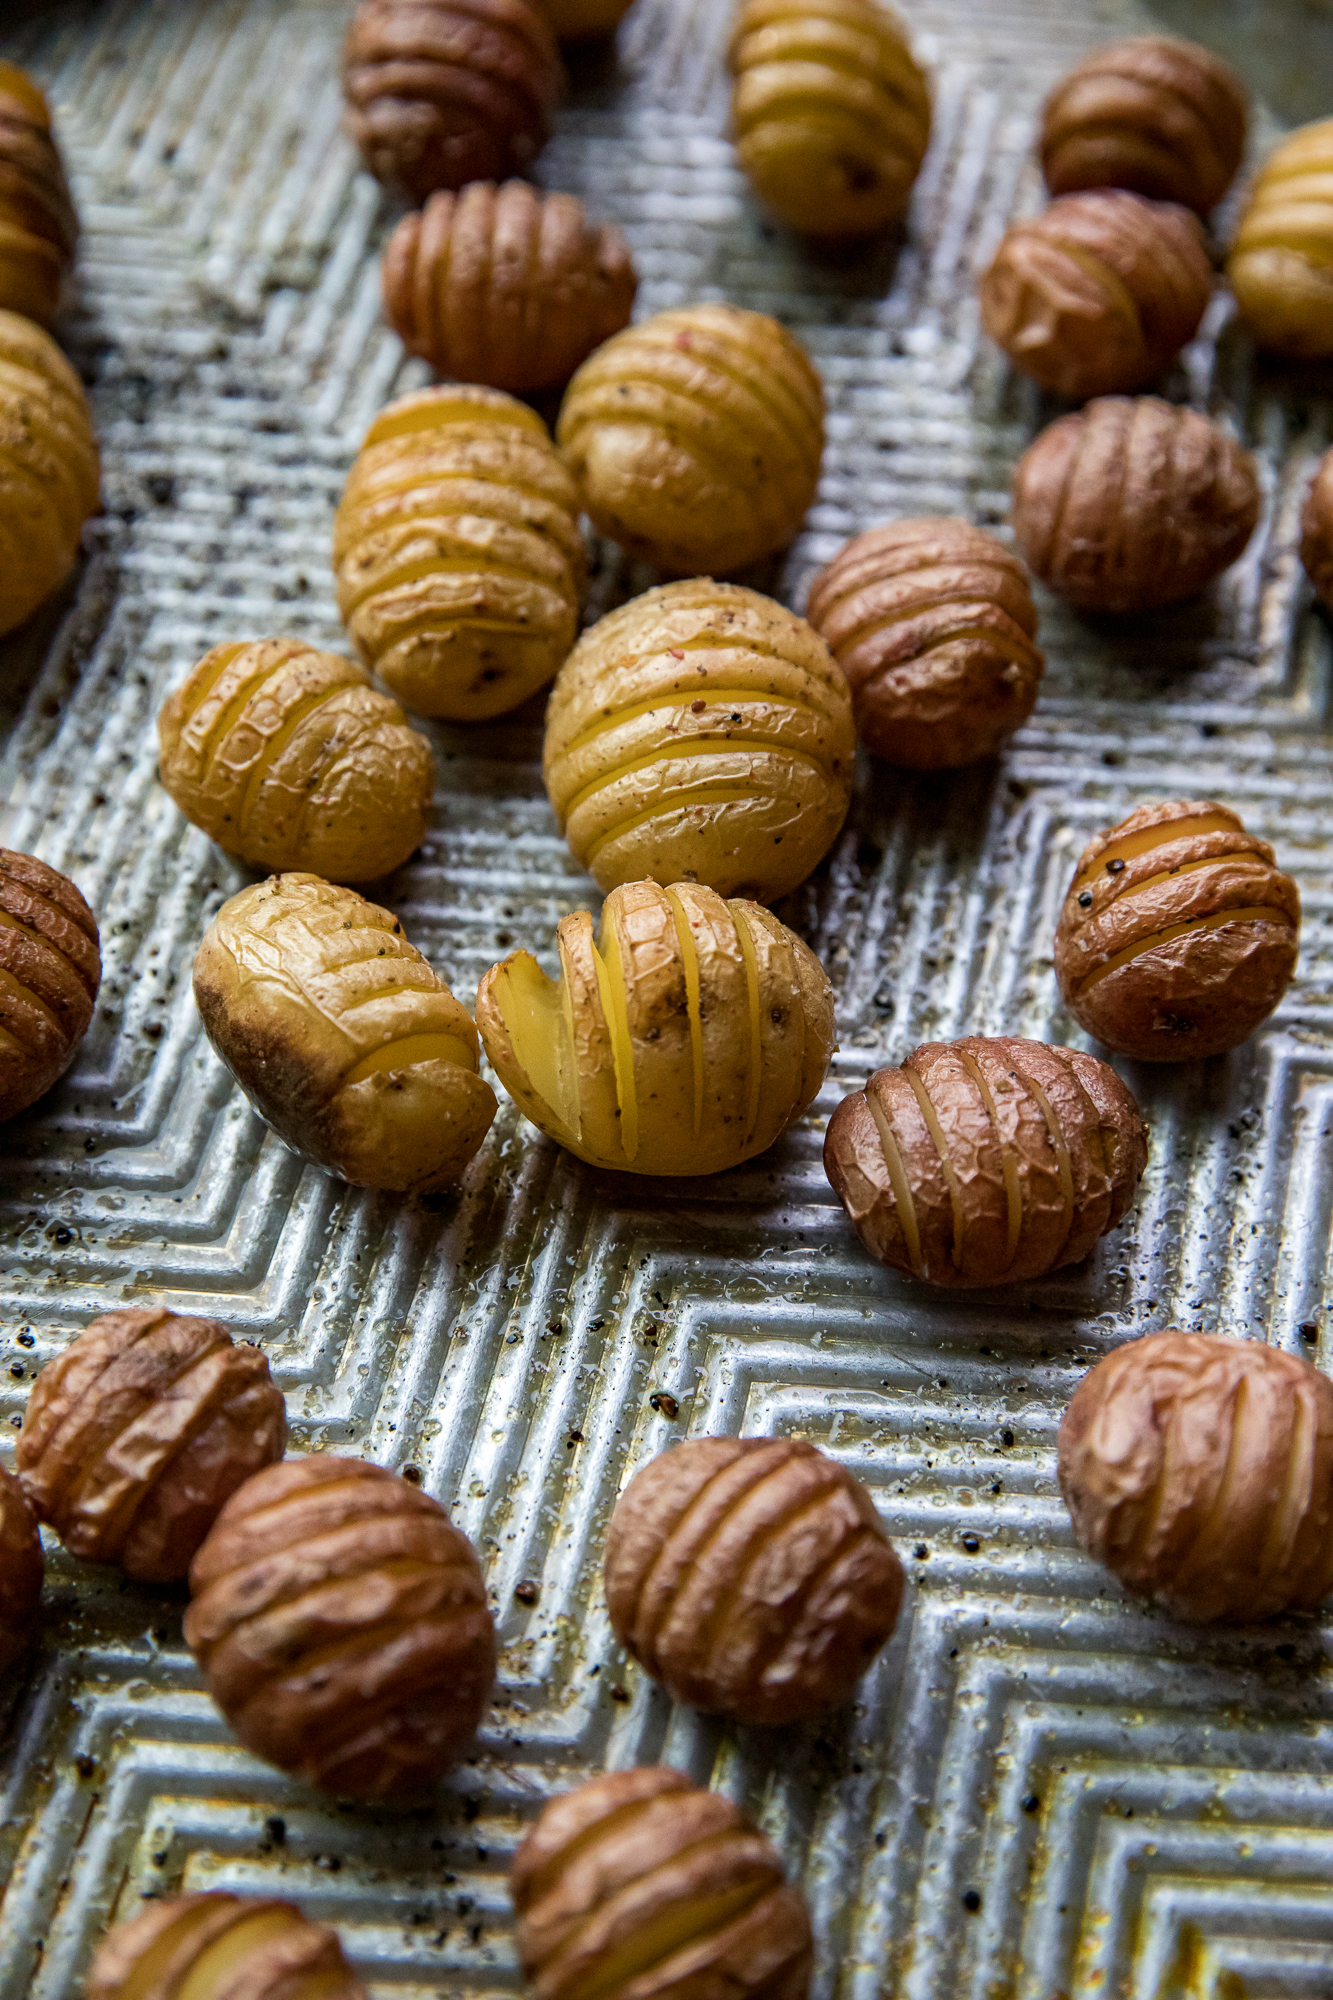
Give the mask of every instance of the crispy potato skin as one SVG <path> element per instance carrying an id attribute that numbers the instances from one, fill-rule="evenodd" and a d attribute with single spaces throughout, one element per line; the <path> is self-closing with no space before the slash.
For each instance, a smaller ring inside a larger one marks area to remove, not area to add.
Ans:
<path id="1" fill-rule="evenodd" d="M 1301 560 L 1317 594 L 1326 605 L 1333 607 L 1333 450 L 1329 450 L 1320 461 L 1306 498 L 1302 514 Z"/>
<path id="2" fill-rule="evenodd" d="M 856 747 L 847 677 L 809 623 L 755 591 L 701 579 L 661 587 L 608 615 L 586 634 L 558 675 L 547 712 L 543 770 L 553 809 L 575 856 L 604 889 L 648 877 L 661 882 L 698 881 L 726 894 L 772 901 L 805 880 L 838 835 L 849 805 Z"/>
<path id="3" fill-rule="evenodd" d="M 434 787 L 434 761 L 428 741 L 410 727 L 399 705 L 373 688 L 362 667 L 289 638 L 214 647 L 164 705 L 158 720 L 161 782 L 186 816 L 225 849 L 256 869 L 307 871 L 340 883 L 373 881 L 406 861 L 425 834 Z"/>
<path id="4" fill-rule="evenodd" d="M 78 238 L 78 222 L 52 128 L 47 100 L 30 76 L 10 62 L 0 61 L 0 308 L 49 327 L 57 309 L 63 279 L 73 264 Z"/>
<path id="5" fill-rule="evenodd" d="M 510 396 L 479 385 L 451 385 L 410 394 L 389 405 L 373 422 L 352 469 L 335 519 L 333 554 L 339 609 L 362 659 L 410 710 L 459 721 L 484 720 L 511 710 L 551 679 L 575 641 L 586 556 L 578 525 L 578 493 L 540 418 Z"/>
<path id="6" fill-rule="evenodd" d="M 83 387 L 67 360 L 41 327 L 11 311 L 0 310 L 0 636 L 18 627 L 67 579 L 77 559 L 83 525 L 99 504 L 100 461 Z"/>
<path id="7" fill-rule="evenodd" d="M 540 9 L 558 38 L 563 41 L 578 41 L 611 34 L 628 11 L 631 0 L 539 0 Z"/>
<path id="8" fill-rule="evenodd" d="M 826 1134 L 823 1164 L 869 1254 L 892 1268 L 941 1287 L 966 1289 L 1032 1280 L 1084 1258 L 1128 1210 L 1147 1160 L 1147 1131 L 1132 1094 L 1108 1066 L 1082 1051 L 1018 1039 L 969 1039 L 921 1046 L 897 1069 L 883 1069 L 836 1108 Z"/>
<path id="9" fill-rule="evenodd" d="M 1333 354 L 1333 118 L 1299 128 L 1274 149 L 1257 175 L 1225 269 L 1243 319 L 1260 347 L 1299 360 L 1319 360 Z"/>
<path id="10" fill-rule="evenodd" d="M 1083 610 L 1128 613 L 1157 608 L 1200 592 L 1237 559 L 1249 542 L 1260 513 L 1260 489 L 1253 460 L 1220 425 L 1194 411 L 1146 396 L 1101 398 L 1047 426 L 1023 455 L 1014 472 L 1012 518 L 1015 535 L 1030 567 L 1051 589 Z"/>
<path id="11" fill-rule="evenodd" d="M 1090 843 L 1081 857 L 1061 910 L 1053 958 L 1061 994 L 1078 1023 L 1113 1051 L 1149 1062 L 1194 1060 L 1223 1053 L 1248 1038 L 1279 1003 L 1297 965 L 1301 908 L 1297 884 L 1277 869 L 1272 847 L 1250 835 L 1234 811 L 1213 801 L 1179 801 L 1142 807 Z"/>
<path id="12" fill-rule="evenodd" d="M 124 1309 L 98 1317 L 41 1372 L 32 1388 L 16 1448 L 16 1463 L 23 1488 L 39 1519 L 53 1526 L 66 1548 L 80 1559 L 114 1565 L 138 1581 L 162 1582 L 185 1578 L 194 1554 L 225 1501 L 248 1476 L 283 1456 L 286 1439 L 286 1407 L 262 1351 L 234 1343 L 221 1323 L 156 1309 Z"/>
<path id="13" fill-rule="evenodd" d="M 992 755 L 1032 712 L 1046 664 L 1035 642 L 1038 622 L 1026 571 L 1018 558 L 994 537 L 957 518 L 924 518 L 889 523 L 853 538 L 813 580 L 806 614 L 848 676 L 857 733 L 871 753 L 900 768 L 926 770 L 952 769 Z"/>
<path id="14" fill-rule="evenodd" d="M 183 1628 L 215 1699 L 241 1743 L 280 1768 L 330 1792 L 380 1800 L 429 1791 L 464 1752 L 480 1721 L 493 1684 L 497 1646 L 476 1551 L 433 1498 L 376 1464 L 316 1453 L 257 1473 L 230 1499 L 191 1565 L 192 1600 Z"/>
<path id="15" fill-rule="evenodd" d="M 70 1066 L 90 1025 L 100 984 L 101 966 L 97 922 L 74 883 L 37 858 L 0 848 L 0 986 L 0 1120 L 11 1118 L 40 1098 Z"/>
<path id="16" fill-rule="evenodd" d="M 1201 45 L 1173 36 L 1135 36 L 1095 50 L 1056 86 L 1045 106 L 1040 161 L 1052 195 L 1105 187 L 1126 189 L 1152 199 L 1182 203 L 1203 217 L 1220 201 L 1234 178 L 1244 152 L 1249 120 L 1249 95 L 1237 73 Z"/>
<path id="17" fill-rule="evenodd" d="M 1333 1384 L 1307 1361 L 1257 1342 L 1168 1329 L 1123 1345 L 1098 1363 L 1079 1385 L 1059 1427 L 1059 1480 L 1080 1543 L 1135 1593 L 1151 1597 L 1174 1616 L 1193 1622 L 1258 1622 L 1284 1611 L 1312 1609 L 1333 1590 Z"/>
<path id="18" fill-rule="evenodd" d="M 685 882 L 670 890 L 645 882 L 621 886 L 607 898 L 597 939 L 588 912 L 571 914 L 557 928 L 563 979 L 551 983 L 527 952 L 517 952 L 487 973 L 477 994 L 477 1020 L 488 1056 L 515 1103 L 537 1127 L 591 1165 L 655 1176 L 719 1173 L 762 1152 L 808 1107 L 822 1084 L 836 1040 L 832 998 L 826 974 L 802 940 L 764 909 Z M 558 1103 L 533 1079 L 532 1066 L 553 1061 L 564 1080 Z"/>
<path id="19" fill-rule="evenodd" d="M 254 1106 L 294 1151 L 354 1184 L 406 1192 L 427 1192 L 456 1180 L 483 1142 L 496 1110 L 494 1094 L 478 1074 L 477 1033 L 467 1012 L 404 935 L 393 916 L 355 893 L 304 874 L 287 874 L 246 889 L 223 906 L 200 946 L 194 969 L 194 993 L 208 1037 Z"/>
<path id="20" fill-rule="evenodd" d="M 85 1984 L 85 2000 L 120 2000 L 129 1991 L 139 2000 L 175 2000 L 186 1980 L 197 2000 L 300 2000 L 366 2000 L 365 1990 L 347 1964 L 335 1931 L 307 1921 L 293 1903 L 213 1892 L 190 1894 L 147 1902 L 138 1915 L 114 1927 L 98 1945 Z"/>
<path id="21" fill-rule="evenodd" d="M 746 0 L 737 17 L 727 58 L 733 75 L 732 129 L 741 163 L 764 204 L 792 228 L 815 239 L 853 240 L 876 234 L 901 220 L 929 143 L 932 97 L 926 75 L 912 55 L 904 22 L 881 0 Z"/>
<path id="22" fill-rule="evenodd" d="M 845 1701 L 896 1623 L 903 1589 L 903 1571 L 866 1488 L 835 1461 L 804 1440 L 711 1437 L 680 1444 L 645 1465 L 619 1498 L 608 1530 L 605 1563 L 606 1602 L 616 1636 L 636 1660 L 678 1700 L 734 1719 L 776 1726 L 805 1720 Z"/>
<path id="23" fill-rule="evenodd" d="M 661 313 L 615 336 L 585 362 L 569 386 L 557 425 L 557 440 L 581 491 L 583 503 L 599 530 L 669 577 L 733 573 L 777 552 L 796 537 L 817 490 L 824 440 L 824 399 L 821 381 L 804 347 L 773 318 L 727 305 L 699 305 Z"/>
<path id="24" fill-rule="evenodd" d="M 386 316 L 410 352 L 424 358 L 440 376 L 521 394 L 562 386 L 595 348 L 629 323 L 638 281 L 623 232 L 614 224 L 594 224 L 580 201 L 565 192 L 542 192 L 517 179 L 503 184 L 475 182 L 457 194 L 437 191 L 420 211 L 403 216 L 384 251 L 382 277 Z"/>
<path id="25" fill-rule="evenodd" d="M 651 1992 L 731 1996 L 731 2000 L 806 2000 L 814 1955 L 805 1898 L 784 1882 L 781 1858 L 731 1801 L 699 1788 L 676 1770 L 649 1767 L 601 1775 L 549 1803 L 516 1854 L 510 1878 L 520 1960 L 535 2000 L 575 2000 L 611 1955 L 626 1966 L 622 1978 L 597 1986 L 602 2000 L 630 2000 L 650 1985 Z"/>
<path id="26" fill-rule="evenodd" d="M 36 1517 L 18 1481 L 0 1467 L 0 1673 L 6 1672 L 27 1650 L 35 1636 L 44 1575 L 44 1561 Z"/>
<path id="27" fill-rule="evenodd" d="M 1151 202 L 1127 191 L 1105 189 L 1058 197 L 1041 216 L 1017 222 L 1008 230 L 978 288 L 985 329 L 1018 368 L 1054 393 L 1077 400 L 1142 389 L 1162 374 L 1196 332 L 1213 290 L 1213 272 L 1198 217 L 1180 205 Z"/>
<path id="28" fill-rule="evenodd" d="M 418 206 L 433 191 L 527 171 L 550 135 L 550 114 L 562 88 L 563 72 L 552 31 L 541 11 L 524 0 L 361 0 L 348 31 L 342 62 L 347 128 L 370 172 L 388 188 Z"/>

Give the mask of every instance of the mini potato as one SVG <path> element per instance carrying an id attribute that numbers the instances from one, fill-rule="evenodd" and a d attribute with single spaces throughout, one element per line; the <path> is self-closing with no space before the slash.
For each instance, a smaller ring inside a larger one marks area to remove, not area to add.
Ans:
<path id="1" fill-rule="evenodd" d="M 252 1103 L 289 1146 L 314 1163 L 357 1185 L 406 1192 L 430 1192 L 456 1179 L 480 1147 L 496 1112 L 494 1093 L 480 1077 L 477 1035 L 471 1018 L 388 913 L 355 893 L 306 874 L 285 874 L 251 887 L 226 902 L 200 945 L 194 968 L 194 994 L 209 1039 Z"/>
<path id="2" fill-rule="evenodd" d="M 36 324 L 17 314 L 0 309 L 0 637 L 19 626 L 66 580 L 77 560 L 84 523 L 99 505 L 100 462 L 89 406 L 79 378 L 52 339 Z"/>
<path id="3" fill-rule="evenodd" d="M 458 721 L 486 720 L 516 707 L 551 678 L 575 642 L 586 556 L 578 524 L 578 492 L 540 417 L 509 395 L 483 386 L 454 384 L 411 393 L 389 405 L 372 423 L 351 470 L 335 519 L 333 555 L 339 610 L 362 659 L 408 708 L 422 715 Z"/>
<path id="4" fill-rule="evenodd" d="M 755 591 L 702 579 L 660 588 L 611 613 L 586 634 L 559 674 L 548 710 L 543 772 L 553 808 L 575 856 L 604 890 L 638 879 L 702 881 L 720 893 L 774 900 L 802 882 L 827 852 L 847 816 L 855 754 L 851 693 L 844 672 L 809 623 Z"/>
<path id="5" fill-rule="evenodd" d="M 184 814 L 227 851 L 258 870 L 303 869 L 340 882 L 372 881 L 403 863 L 420 843 L 426 828 L 434 785 L 434 762 L 427 740 L 411 728 L 398 704 L 373 688 L 361 666 L 295 640 L 278 638 L 221 645 L 209 652 L 164 706 L 159 717 L 160 781 Z"/>
<path id="6" fill-rule="evenodd" d="M 477 996 L 477 1019 L 488 1056 L 512 1098 L 537 1127 L 591 1165 L 653 1175 L 695 1175 L 723 1171 L 762 1152 L 807 1108 L 821 1086 L 836 1042 L 831 988 L 821 965 L 803 942 L 766 909 L 686 882 L 667 889 L 645 881 L 617 888 L 606 901 L 598 935 L 589 912 L 575 912 L 558 925 L 562 979 L 551 981 L 528 951 L 516 952 L 486 975 Z"/>

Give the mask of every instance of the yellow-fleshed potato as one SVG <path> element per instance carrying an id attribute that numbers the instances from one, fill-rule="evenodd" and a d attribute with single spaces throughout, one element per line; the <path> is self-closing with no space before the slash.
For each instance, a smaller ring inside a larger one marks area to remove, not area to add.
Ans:
<path id="1" fill-rule="evenodd" d="M 87 401 L 77 375 L 51 338 L 39 326 L 17 314 L 0 309 L 0 636 L 16 628 L 65 580 L 75 564 L 84 523 L 98 506 L 100 464 Z"/>
<path id="2" fill-rule="evenodd" d="M 823 969 L 805 943 L 763 907 L 684 882 L 673 889 L 644 881 L 619 887 L 607 898 L 598 934 L 588 912 L 571 913 L 557 927 L 562 979 L 552 982 L 527 950 L 514 953 L 485 976 L 477 996 L 477 1019 L 488 1057 L 515 1102 L 540 1130 L 592 1165 L 652 1175 L 694 1175 L 721 1172 L 764 1151 L 811 1103 L 823 1081 L 836 1039 L 831 989 Z"/>
<path id="3" fill-rule="evenodd" d="M 223 905 L 197 951 L 193 992 L 209 1039 L 249 1099 L 285 1142 L 312 1162 L 357 1185 L 407 1192 L 429 1192 L 455 1180 L 478 1150 L 495 1115 L 495 1094 L 480 1077 L 477 1032 L 465 1008 L 406 938 L 397 919 L 354 892 L 306 874 L 292 872 L 249 887 Z"/>
<path id="4" fill-rule="evenodd" d="M 448 385 L 411 394 L 388 406 L 372 424 L 350 474 L 335 521 L 333 558 L 340 611 L 361 657 L 407 707 L 420 714 L 463 722 L 488 719 L 516 707 L 551 678 L 574 643 L 586 558 L 579 527 L 577 491 L 539 416 L 509 395 L 477 385 Z"/>
<path id="5" fill-rule="evenodd" d="M 397 703 L 373 688 L 363 668 L 290 638 L 222 644 L 206 654 L 158 716 L 161 782 L 184 814 L 228 852 L 259 870 L 304 870 L 341 883 L 372 881 L 400 865 L 418 846 L 426 829 L 434 785 L 434 762 L 428 741 L 410 726 Z"/>
<path id="6" fill-rule="evenodd" d="M 1227 265 L 1227 275 L 1243 319 L 1260 347 L 1304 361 L 1333 355 L 1333 118 L 1300 127 L 1274 149 L 1257 174 Z"/>
<path id="7" fill-rule="evenodd" d="M 815 239 L 858 239 L 877 233 L 901 219 L 930 140 L 932 106 L 929 85 L 909 46 L 905 23 L 881 0 L 747 0 L 736 20 L 728 56 L 734 79 L 732 121 L 739 159 L 760 198 L 784 223 Z"/>
<path id="8" fill-rule="evenodd" d="M 770 902 L 802 882 L 832 845 L 849 809 L 855 750 L 851 697 L 845 673 L 807 621 L 747 588 L 700 579 L 661 587 L 608 615 L 587 634 L 560 672 L 548 709 L 543 772 L 556 817 L 576 857 L 604 889 L 638 879 L 703 882 L 723 895 L 742 894 Z"/>
<path id="9" fill-rule="evenodd" d="M 0 59 L 0 305 L 49 327 L 56 313 L 63 278 L 73 263 L 79 229 L 46 98 L 31 76 L 12 63 Z"/>
<path id="10" fill-rule="evenodd" d="M 804 347 L 768 315 L 716 303 L 663 312 L 609 339 L 581 366 L 569 386 L 556 428 L 558 442 L 581 488 L 585 508 L 599 530 L 668 576 L 732 573 L 773 554 L 795 539 L 817 490 L 824 440 L 824 401 L 821 380 Z"/>

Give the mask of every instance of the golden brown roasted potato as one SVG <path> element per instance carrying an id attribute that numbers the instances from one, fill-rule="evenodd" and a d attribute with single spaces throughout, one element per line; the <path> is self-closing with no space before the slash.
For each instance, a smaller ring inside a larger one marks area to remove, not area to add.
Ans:
<path id="1" fill-rule="evenodd" d="M 1273 848 L 1250 835 L 1234 811 L 1210 801 L 1177 801 L 1141 807 L 1086 846 L 1062 906 L 1054 948 L 1055 971 L 1064 1001 L 1082 1028 L 1116 1052 L 1149 1062 L 1194 1060 L 1223 1053 L 1245 1040 L 1278 1005 L 1296 967 L 1301 909 L 1297 886 L 1275 866 Z"/>
<path id="2" fill-rule="evenodd" d="M 586 561 L 574 484 L 539 416 L 509 396 L 481 386 L 451 385 L 410 394 L 389 405 L 373 422 L 352 469 L 335 519 L 333 557 L 340 611 L 361 656 L 408 708 L 425 715 L 463 721 L 488 719 L 514 708 L 552 677 L 574 643 Z"/>
<path id="3" fill-rule="evenodd" d="M 78 377 L 50 337 L 38 325 L 10 311 L 0 313 L 0 636 L 18 627 L 64 581 L 75 565 L 84 523 L 98 506 L 100 465 L 88 404 Z"/>
<path id="4" fill-rule="evenodd" d="M 97 1947 L 84 1988 L 85 2000 L 184 2000 L 301 2000 L 366 2000 L 365 1990 L 347 1964 L 335 1931 L 308 1921 L 292 1903 L 213 1892 L 177 1896 L 148 1902 L 136 1916 L 114 1927 Z"/>
<path id="5" fill-rule="evenodd" d="M 1031 713 L 1046 666 L 1035 640 L 1038 622 L 1026 570 L 1018 557 L 993 536 L 957 518 L 902 519 L 864 532 L 849 542 L 812 582 L 807 608 L 808 620 L 829 646 L 849 679 L 857 734 L 873 754 L 900 768 L 934 770 L 954 768 L 994 754 Z"/>
<path id="6" fill-rule="evenodd" d="M 1165 371 L 1196 332 L 1213 291 L 1213 271 L 1198 218 L 1184 206 L 1151 202 L 1128 191 L 1102 189 L 1056 198 L 1040 216 L 1015 223 L 1006 234 L 978 287 L 984 328 L 1018 368 L 1049 390 L 1076 399 L 1142 389 Z"/>
<path id="7" fill-rule="evenodd" d="M 771 901 L 803 882 L 827 851 L 845 822 L 856 754 L 851 701 L 845 674 L 807 622 L 755 591 L 704 579 L 661 587 L 611 613 L 586 634 L 559 674 L 547 711 L 543 770 L 553 809 L 575 856 L 604 889 L 634 880 L 697 881 L 720 892 Z"/>
<path id="8" fill-rule="evenodd" d="M 374 689 L 362 667 L 289 638 L 224 644 L 209 652 L 164 706 L 158 718 L 161 782 L 185 815 L 227 851 L 257 870 L 305 870 L 339 883 L 373 881 L 406 861 L 426 831 L 434 786 L 434 762 L 428 741 L 409 726 L 398 704 Z"/>
<path id="9" fill-rule="evenodd" d="M 732 124 L 740 161 L 761 199 L 784 223 L 815 239 L 857 239 L 882 231 L 902 217 L 927 148 L 931 124 L 931 95 L 925 74 L 912 55 L 904 22 L 881 0 L 746 0 L 735 23 L 728 58 L 734 78 Z"/>
<path id="10" fill-rule="evenodd" d="M 92 912 L 74 883 L 35 857 L 0 849 L 0 1120 L 11 1118 L 40 1098 L 70 1066 L 92 1020 L 101 974 L 98 926 Z"/>
<path id="11" fill-rule="evenodd" d="M 769 316 L 719 304 L 663 312 L 613 337 L 584 363 L 569 386 L 558 421 L 557 438 L 597 529 L 666 574 L 686 577 L 740 570 L 785 547 L 798 532 L 817 490 L 824 440 L 822 381 L 801 343 Z"/>
<path id="12" fill-rule="evenodd" d="M 1059 1427 L 1059 1480 L 1079 1541 L 1132 1591 L 1151 1597 L 1175 1616 L 1193 1622 L 1256 1622 L 1289 1610 L 1313 1610 L 1333 1589 L 1333 1384 L 1307 1361 L 1258 1342 L 1167 1329 L 1119 1347 L 1095 1366 L 1079 1385 Z"/>
<path id="13" fill-rule="evenodd" d="M 432 1497 L 374 1463 L 318 1453 L 258 1472 L 231 1497 L 194 1559 L 184 1632 L 217 1703 L 241 1743 L 280 1768 L 332 1792 L 379 1799 L 429 1790 L 468 1747 L 484 1711 L 495 1673 L 495 1635 L 477 1552 Z"/>
<path id="14" fill-rule="evenodd" d="M 98 1317 L 41 1371 L 32 1389 L 15 1451 L 20 1481 L 40 1520 L 52 1525 L 66 1548 L 80 1559 L 114 1565 L 140 1581 L 180 1580 L 225 1501 L 249 1475 L 284 1455 L 286 1408 L 263 1353 L 255 1345 L 234 1343 L 222 1323 L 152 1308 L 125 1308 Z"/>
<path id="15" fill-rule="evenodd" d="M 44 1575 L 44 1560 L 36 1517 L 18 1481 L 0 1467 L 0 1673 L 5 1673 L 25 1652 L 35 1636 Z"/>
<path id="16" fill-rule="evenodd" d="M 384 250 L 382 280 L 386 315 L 409 351 L 426 359 L 439 376 L 524 394 L 561 386 L 596 347 L 629 323 L 638 283 L 624 234 L 615 224 L 593 222 L 580 201 L 565 192 L 544 192 L 515 179 L 502 185 L 476 181 L 457 194 L 437 191 L 420 211 L 403 216 Z"/>
<path id="17" fill-rule="evenodd" d="M 1014 471 L 1012 519 L 1016 539 L 1031 568 L 1051 589 L 1083 610 L 1127 613 L 1157 608 L 1200 592 L 1242 554 L 1258 521 L 1262 496 L 1253 459 L 1220 424 L 1193 410 L 1146 397 L 1103 397 L 1047 426 L 1023 455 Z"/>
<path id="18" fill-rule="evenodd" d="M 637 1661 L 677 1699 L 738 1720 L 774 1726 L 805 1720 L 845 1701 L 896 1624 L 903 1588 L 903 1572 L 867 1489 L 841 1465 L 802 1439 L 706 1437 L 680 1444 L 649 1462 L 619 1496 L 607 1534 L 604 1580 L 609 1614 L 616 1636 Z"/>
<path id="19" fill-rule="evenodd" d="M 287 1144 L 314 1163 L 356 1184 L 418 1194 L 456 1180 L 478 1150 L 495 1115 L 495 1095 L 479 1075 L 477 1033 L 467 1012 L 405 936 L 396 918 L 353 892 L 305 874 L 286 874 L 246 889 L 223 905 L 199 948 L 194 969 L 194 994 L 208 1036 L 246 1095 Z"/>
<path id="20" fill-rule="evenodd" d="M 0 307 L 49 327 L 57 308 L 63 278 L 74 261 L 79 225 L 54 137 L 46 98 L 31 77 L 12 63 L 0 60 Z"/>
<path id="21" fill-rule="evenodd" d="M 759 904 L 724 900 L 709 889 L 683 882 L 670 890 L 645 882 L 619 887 L 606 900 L 599 935 L 587 911 L 566 916 L 557 928 L 562 978 L 553 983 L 528 951 L 518 951 L 487 973 L 478 992 L 477 1017 L 488 1057 L 517 1105 L 538 1128 L 590 1164 L 657 1176 L 718 1173 L 764 1151 L 811 1102 L 823 1081 L 835 1043 L 832 996 L 824 970 L 804 943 Z"/>
<path id="22" fill-rule="evenodd" d="M 371 174 L 418 205 L 434 190 L 527 171 L 549 137 L 550 115 L 561 89 L 564 73 L 545 13 L 524 0 L 360 0 L 344 43 L 343 76 L 347 127 Z"/>
<path id="23" fill-rule="evenodd" d="M 1083 1051 L 1019 1039 L 968 1038 L 919 1047 L 900 1068 L 880 1070 L 836 1108 L 825 1134 L 825 1170 L 866 1248 L 880 1263 L 938 1286 L 966 1289 L 1031 1280 L 1084 1258 L 1128 1210 L 1147 1161 L 1147 1129 L 1132 1094 L 1109 1066 Z"/>
<path id="24" fill-rule="evenodd" d="M 1257 176 L 1227 264 L 1227 275 L 1244 320 L 1260 347 L 1301 360 L 1321 359 L 1333 354 L 1333 118 L 1301 127 L 1273 150 Z"/>
<path id="25" fill-rule="evenodd" d="M 591 1991 L 601 2000 L 642 2000 L 655 1993 L 681 2000 L 806 2000 L 814 1957 L 809 1916 L 801 1891 L 784 1882 L 782 1863 L 772 1846 L 730 1800 L 699 1788 L 679 1772 L 664 1768 L 636 1768 L 597 1776 L 547 1805 L 515 1857 L 509 1885 L 518 1918 L 518 1954 L 536 2000 L 578 2000 Z"/>
<path id="26" fill-rule="evenodd" d="M 1180 202 L 1204 216 L 1220 201 L 1235 176 L 1245 149 L 1249 111 L 1248 91 L 1234 71 L 1200 44 L 1174 36 L 1139 35 L 1097 48 L 1060 82 L 1047 100 L 1041 142 L 1041 162 L 1052 195 L 1094 188 L 1124 188 L 1154 199 Z"/>

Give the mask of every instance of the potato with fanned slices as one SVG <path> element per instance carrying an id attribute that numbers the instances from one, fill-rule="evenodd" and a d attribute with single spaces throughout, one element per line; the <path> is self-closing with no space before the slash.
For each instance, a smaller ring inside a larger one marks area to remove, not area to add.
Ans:
<path id="1" fill-rule="evenodd" d="M 395 917 L 353 892 L 306 874 L 285 874 L 246 889 L 223 906 L 199 948 L 194 967 L 194 994 L 209 1038 L 254 1106 L 294 1151 L 354 1184 L 407 1192 L 430 1192 L 458 1178 L 481 1144 L 496 1112 L 494 1093 L 480 1076 L 477 1032 L 466 1010 L 404 935 Z"/>
<path id="2" fill-rule="evenodd" d="M 593 1165 L 657 1176 L 718 1173 L 763 1151 L 809 1106 L 823 1081 L 835 1043 L 832 997 L 827 977 L 806 944 L 759 904 L 724 899 L 702 886 L 683 883 L 667 890 L 645 881 L 620 887 L 606 900 L 599 934 L 586 911 L 562 919 L 557 933 L 563 977 L 552 982 L 529 952 L 518 951 L 486 974 L 477 997 L 477 1019 L 488 1056 L 511 1095 L 534 1125 Z"/>

